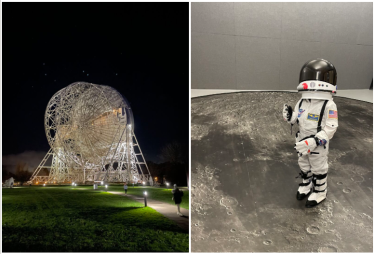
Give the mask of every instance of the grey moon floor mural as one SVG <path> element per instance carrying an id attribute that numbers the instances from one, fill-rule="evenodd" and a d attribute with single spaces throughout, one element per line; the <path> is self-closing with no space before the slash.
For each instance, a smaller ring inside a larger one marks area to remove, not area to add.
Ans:
<path id="1" fill-rule="evenodd" d="M 276 92 L 246 92 L 193 98 L 191 104 L 191 149 L 192 163 L 191 196 L 192 202 L 191 217 L 191 244 L 192 252 L 373 252 L 373 246 L 373 123 L 373 104 L 345 98 L 333 97 L 339 111 L 339 126 L 330 144 L 327 200 L 313 208 L 305 208 L 306 199 L 299 201 L 295 198 L 300 178 L 294 179 L 300 171 L 297 162 L 297 154 L 293 148 L 295 141 L 294 136 L 297 130 L 297 125 L 293 127 L 293 135 L 289 125 L 282 119 L 282 109 L 284 102 L 293 107 L 301 97 L 299 93 Z"/>

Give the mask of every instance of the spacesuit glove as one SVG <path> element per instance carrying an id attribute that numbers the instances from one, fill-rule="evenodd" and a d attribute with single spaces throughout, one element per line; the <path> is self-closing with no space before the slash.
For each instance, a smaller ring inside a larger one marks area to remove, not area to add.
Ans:
<path id="1" fill-rule="evenodd" d="M 285 121 L 290 121 L 292 117 L 292 107 L 291 107 L 286 104 L 284 104 L 283 109 L 283 117 Z"/>
<path id="2" fill-rule="evenodd" d="M 316 140 L 312 137 L 307 139 L 306 139 L 296 143 L 294 148 L 297 152 L 299 156 L 300 157 L 304 155 L 308 155 L 309 154 L 317 147 Z"/>

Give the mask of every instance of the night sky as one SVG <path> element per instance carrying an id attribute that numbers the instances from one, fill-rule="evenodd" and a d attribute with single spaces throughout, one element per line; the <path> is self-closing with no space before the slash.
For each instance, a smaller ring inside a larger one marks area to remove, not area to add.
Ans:
<path id="1" fill-rule="evenodd" d="M 135 133 L 147 161 L 162 162 L 159 156 L 164 145 L 173 141 L 181 142 L 188 152 L 189 129 L 189 24 L 188 3 L 3 3 L 2 18 L 3 22 L 2 117 L 2 144 L 3 158 L 11 154 L 18 155 L 27 151 L 46 153 L 49 148 L 44 129 L 44 115 L 47 104 L 54 93 L 74 82 L 81 81 L 112 86 L 125 96 L 132 106 L 135 122 Z"/>

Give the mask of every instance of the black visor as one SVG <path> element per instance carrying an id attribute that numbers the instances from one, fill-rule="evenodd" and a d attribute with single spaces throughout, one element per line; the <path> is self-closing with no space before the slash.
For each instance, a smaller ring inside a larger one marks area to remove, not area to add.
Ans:
<path id="1" fill-rule="evenodd" d="M 337 79 L 337 73 L 335 67 L 329 62 L 323 59 L 315 59 L 317 60 L 312 60 L 305 63 L 300 72 L 300 76 L 299 83 L 310 80 L 316 80 L 325 82 L 329 83 L 333 85 L 336 85 Z"/>

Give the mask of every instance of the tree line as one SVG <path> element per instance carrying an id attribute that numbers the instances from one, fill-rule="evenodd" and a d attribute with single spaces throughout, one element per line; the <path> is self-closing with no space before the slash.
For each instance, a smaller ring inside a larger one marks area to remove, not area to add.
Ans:
<path id="1" fill-rule="evenodd" d="M 164 177 L 167 182 L 174 183 L 180 186 L 186 186 L 188 182 L 188 174 L 189 170 L 188 157 L 188 149 L 177 142 L 171 142 L 162 148 L 160 158 L 165 162 L 161 163 L 156 163 L 149 161 L 147 163 L 151 174 L 153 178 L 157 177 L 157 182 L 164 184 Z M 28 171 L 28 167 L 27 163 L 19 162 L 16 166 L 15 174 L 3 167 L 2 172 L 2 176 L 3 182 L 11 177 L 15 178 L 15 182 L 19 182 L 21 185 L 26 182 L 30 179 L 33 172 Z M 38 175 L 49 175 L 49 170 L 44 167 Z"/>

